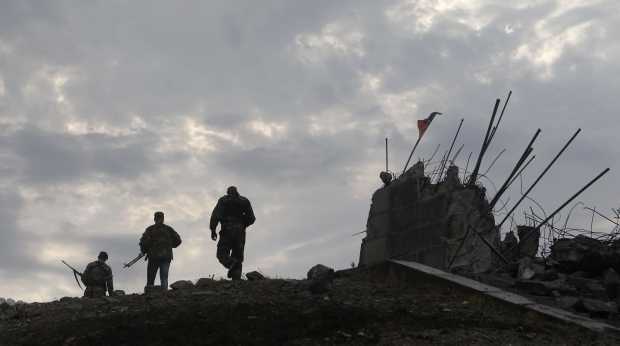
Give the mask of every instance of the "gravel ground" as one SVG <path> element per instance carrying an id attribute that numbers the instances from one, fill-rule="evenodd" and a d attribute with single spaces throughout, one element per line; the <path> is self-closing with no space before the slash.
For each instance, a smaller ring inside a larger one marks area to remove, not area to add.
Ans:
<path id="1" fill-rule="evenodd" d="M 312 295 L 307 291 L 300 292 L 298 281 L 270 279 L 257 282 L 241 281 L 237 282 L 208 280 L 206 285 L 185 290 L 127 295 L 117 299 L 87 299 L 66 297 L 50 303 L 30 303 L 19 309 L 12 308 L 0 313 L 0 345 L 285 345 L 331 345 L 338 344 L 361 345 L 620 345 L 617 340 L 568 324 L 546 319 L 536 314 L 498 303 L 489 302 L 476 295 L 465 295 L 436 286 L 414 284 L 366 276 L 360 272 L 336 279 L 330 286 L 328 294 Z"/>

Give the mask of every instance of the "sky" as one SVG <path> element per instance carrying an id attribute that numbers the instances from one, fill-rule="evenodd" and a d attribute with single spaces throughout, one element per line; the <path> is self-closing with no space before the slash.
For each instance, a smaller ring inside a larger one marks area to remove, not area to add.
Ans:
<path id="1" fill-rule="evenodd" d="M 523 211 L 549 214 L 608 166 L 612 170 L 566 208 L 580 202 L 571 215 L 569 225 L 609 233 L 614 225 L 582 208 L 591 207 L 612 218 L 617 202 L 620 150 L 617 146 L 620 68 L 620 4 L 616 1 L 478 1 L 474 0 L 290 1 L 130 1 L 58 1 L 0 2 L 0 297 L 39 302 L 82 294 L 64 260 L 80 271 L 102 251 L 108 251 L 116 288 L 140 294 L 146 281 L 146 261 L 122 268 L 139 253 L 139 237 L 152 222 L 154 211 L 164 211 L 167 223 L 179 233 L 183 242 L 174 252 L 169 281 L 226 276 L 226 270 L 218 262 L 207 225 L 218 198 L 232 185 L 251 201 L 258 221 L 247 230 L 244 272 L 259 270 L 270 277 L 303 278 L 316 263 L 343 270 L 358 262 L 363 233 L 372 195 L 382 185 L 378 174 L 385 169 L 385 138 L 389 140 L 389 171 L 401 172 L 418 136 L 416 122 L 439 110 L 411 160 L 425 159 L 437 162 L 450 146 L 460 122 L 465 119 L 454 148 L 464 147 L 454 163 L 461 168 L 474 165 L 497 98 L 503 106 L 509 91 L 513 91 L 502 121 L 481 165 L 482 182 L 491 198 L 501 185 L 538 128 L 542 131 L 533 148 L 536 158 L 503 198 L 509 209 L 579 128 L 581 132 L 531 193 L 531 198 L 515 211 L 516 222 L 524 222 Z"/>

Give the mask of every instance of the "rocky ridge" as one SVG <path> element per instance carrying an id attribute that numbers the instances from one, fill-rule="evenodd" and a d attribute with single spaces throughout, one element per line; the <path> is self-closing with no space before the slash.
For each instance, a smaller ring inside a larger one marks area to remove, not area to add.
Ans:
<path id="1" fill-rule="evenodd" d="M 368 345 L 374 344 L 399 345 L 509 344 L 514 345 L 613 345 L 615 340 L 569 325 L 543 320 L 512 307 L 491 304 L 480 299 L 441 287 L 409 283 L 377 277 L 356 269 L 338 272 L 320 267 L 316 271 L 326 275 L 311 274 L 305 280 L 259 278 L 239 281 L 200 279 L 195 282 L 184 280 L 174 282 L 172 290 L 95 299 L 64 297 L 51 303 L 31 303 L 11 306 L 2 313 L 6 318 L 0 320 L 0 345 L 147 345 L 331 345 L 335 344 Z M 313 284 L 321 289 L 312 291 Z"/>

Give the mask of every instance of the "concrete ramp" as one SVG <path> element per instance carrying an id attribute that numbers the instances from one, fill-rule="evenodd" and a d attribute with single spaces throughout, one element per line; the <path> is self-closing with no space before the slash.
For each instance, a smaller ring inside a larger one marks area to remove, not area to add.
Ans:
<path id="1" fill-rule="evenodd" d="M 597 321 L 584 316 L 576 315 L 564 310 L 536 303 L 528 298 L 487 285 L 480 282 L 439 270 L 419 263 L 399 260 L 391 260 L 367 269 L 382 272 L 392 277 L 404 280 L 448 286 L 464 292 L 477 293 L 490 300 L 498 301 L 513 306 L 524 309 L 558 320 L 575 324 L 594 331 L 620 339 L 620 329 L 602 322 Z"/>

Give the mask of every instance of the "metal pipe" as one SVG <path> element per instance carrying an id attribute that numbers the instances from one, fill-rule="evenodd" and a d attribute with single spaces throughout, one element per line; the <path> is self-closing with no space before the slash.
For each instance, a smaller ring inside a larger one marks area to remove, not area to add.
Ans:
<path id="1" fill-rule="evenodd" d="M 481 233 L 480 233 L 471 226 L 468 226 L 471 228 L 475 231 L 483 242 L 497 255 L 507 264 L 509 264 L 509 261 L 507 260 L 502 255 L 498 250 L 494 248 L 492 244 L 491 244 L 483 237 Z"/>
<path id="2" fill-rule="evenodd" d="M 407 161 L 405 168 L 403 170 L 402 174 L 404 174 L 407 168 L 408 164 L 410 161 L 410 160 L 422 137 L 420 136 L 416 142 L 412 151 Z"/>
<path id="3" fill-rule="evenodd" d="M 611 169 L 607 168 L 584 187 L 581 189 L 549 216 L 538 225 L 535 229 L 539 229 L 551 219 L 560 211 L 567 205 L 571 202 L 596 181 Z M 505 254 L 511 251 L 516 248 L 532 234 L 535 232 L 531 231 L 525 236 L 515 245 L 503 253 Z"/>
<path id="4" fill-rule="evenodd" d="M 464 120 L 464 118 L 463 117 L 458 128 L 456 134 L 454 138 L 451 146 L 448 152 L 448 154 L 446 158 L 446 162 L 448 162 L 450 153 L 457 138 L 460 131 L 460 129 Z M 440 172 L 439 176 L 438 181 L 440 180 L 443 174 L 443 170 L 445 169 L 445 163 L 444 163 Z"/>
<path id="5" fill-rule="evenodd" d="M 486 150 L 488 140 L 490 133 L 500 101 L 500 99 L 497 99 L 494 108 L 491 119 L 483 143 L 477 162 L 473 171 L 470 177 L 469 184 L 471 185 L 475 183 L 480 166 L 482 158 Z"/>
<path id="6" fill-rule="evenodd" d="M 509 92 L 509 93 L 506 101 L 497 123 L 496 126 L 492 132 L 487 144 L 487 145 L 491 142 L 494 137 L 497 128 L 498 128 L 501 121 L 508 102 L 512 93 L 512 91 Z"/>
<path id="7" fill-rule="evenodd" d="M 498 192 L 494 197 L 490 204 L 491 208 L 497 203 L 497 201 L 505 191 L 507 188 L 508 184 L 512 178 L 516 173 L 520 167 L 532 151 L 532 145 L 541 131 L 539 128 L 529 143 L 519 160 L 517 164 L 507 179 Z"/>
<path id="8" fill-rule="evenodd" d="M 466 239 L 469 232 L 469 228 L 468 228 L 464 237 L 456 252 L 447 269 L 450 269 L 460 250 L 463 244 Z"/>
<path id="9" fill-rule="evenodd" d="M 581 130 L 582 129 L 578 129 L 576 132 L 557 155 L 555 157 L 547 167 L 532 185 L 520 199 L 511 210 L 507 215 L 498 226 L 501 230 L 501 227 L 508 217 L 514 211 L 527 195 L 536 185 L 549 169 L 555 162 L 568 146 L 571 143 Z"/>
<path id="10" fill-rule="evenodd" d="M 530 158 L 530 159 L 521 169 L 510 182 L 507 187 L 507 189 L 509 188 L 516 179 L 523 171 L 533 160 L 536 156 L 537 155 L 535 155 Z"/>
<path id="11" fill-rule="evenodd" d="M 386 174 L 388 171 L 388 138 L 385 139 L 386 143 Z"/>

